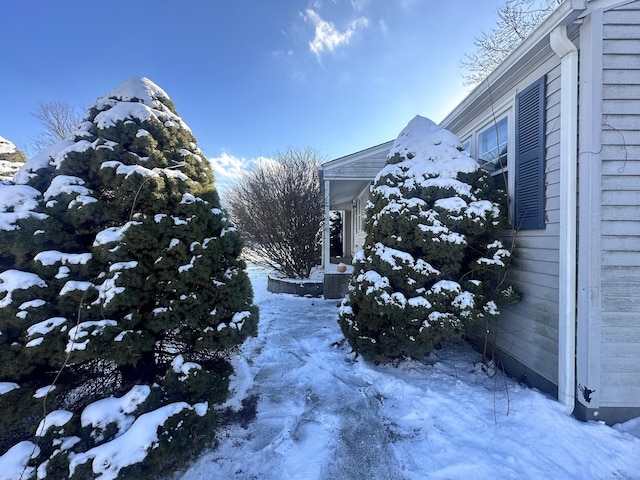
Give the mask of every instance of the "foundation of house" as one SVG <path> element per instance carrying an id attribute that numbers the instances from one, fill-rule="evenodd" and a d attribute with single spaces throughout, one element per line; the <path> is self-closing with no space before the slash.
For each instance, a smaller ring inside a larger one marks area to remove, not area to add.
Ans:
<path id="1" fill-rule="evenodd" d="M 348 291 L 348 286 L 350 277 L 350 273 L 342 273 L 337 272 L 333 273 L 325 273 L 323 282 L 324 292 L 324 299 L 342 299 Z"/>

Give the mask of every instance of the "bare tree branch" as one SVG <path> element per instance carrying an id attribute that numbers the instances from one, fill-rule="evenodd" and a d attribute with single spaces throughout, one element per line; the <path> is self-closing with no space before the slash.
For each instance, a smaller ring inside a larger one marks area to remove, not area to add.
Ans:
<path id="1" fill-rule="evenodd" d="M 475 51 L 470 54 L 465 54 L 462 61 L 464 85 L 476 85 L 483 81 L 512 51 L 539 26 L 550 13 L 554 11 L 563 0 L 506 0 L 504 5 L 497 10 L 498 19 L 494 28 L 489 32 L 484 32 L 474 41 Z"/>
<path id="2" fill-rule="evenodd" d="M 51 102 L 39 102 L 35 110 L 32 114 L 36 118 L 43 128 L 43 130 L 32 142 L 31 148 L 36 152 L 41 151 L 54 144 L 69 137 L 76 129 L 82 120 L 82 115 L 78 110 L 67 103 L 59 101 L 53 101 Z"/>

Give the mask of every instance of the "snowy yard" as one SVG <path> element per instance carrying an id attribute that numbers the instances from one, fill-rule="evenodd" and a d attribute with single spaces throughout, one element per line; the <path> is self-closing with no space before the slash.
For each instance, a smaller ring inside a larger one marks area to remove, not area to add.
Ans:
<path id="1" fill-rule="evenodd" d="M 622 479 L 640 478 L 640 418 L 614 429 L 597 422 L 583 423 L 565 415 L 558 402 L 501 375 L 490 378 L 478 368 L 479 355 L 465 344 L 457 343 L 437 352 L 428 362 L 408 362 L 398 366 L 374 366 L 354 359 L 337 325 L 337 301 L 270 294 L 266 289 L 266 273 L 258 268 L 249 270 L 261 314 L 259 336 L 244 343 L 235 362 L 236 371 L 229 405 L 237 405 L 248 396 L 257 396 L 257 418 L 245 428 L 237 426 L 220 432 L 220 447 L 203 455 L 188 471 L 175 476 L 174 480 L 243 479 L 303 480 L 326 479 L 408 480 L 429 479 Z"/>

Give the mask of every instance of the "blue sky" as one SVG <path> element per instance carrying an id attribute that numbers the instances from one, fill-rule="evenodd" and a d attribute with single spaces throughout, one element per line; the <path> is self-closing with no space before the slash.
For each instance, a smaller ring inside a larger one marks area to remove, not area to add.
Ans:
<path id="1" fill-rule="evenodd" d="M 5 3 L 0 9 L 0 66 L 0 135 L 24 149 L 40 130 L 32 114 L 38 102 L 62 101 L 83 109 L 130 77 L 147 76 L 170 95 L 180 116 L 191 127 L 204 153 L 230 168 L 291 147 L 316 149 L 326 159 L 336 158 L 395 138 L 410 119 L 419 114 L 438 122 L 469 92 L 462 82 L 461 60 L 465 52 L 473 52 L 473 40 L 496 23 L 496 10 L 505 0 L 191 0 L 112 0 L 108 2 L 68 0 L 22 0 Z"/>

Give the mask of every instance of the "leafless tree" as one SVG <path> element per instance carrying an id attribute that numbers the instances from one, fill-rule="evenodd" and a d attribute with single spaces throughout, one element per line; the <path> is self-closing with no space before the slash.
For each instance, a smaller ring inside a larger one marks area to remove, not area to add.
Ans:
<path id="1" fill-rule="evenodd" d="M 290 278 L 308 278 L 312 270 L 320 261 L 320 235 L 323 218 L 323 202 L 318 175 L 319 157 L 316 151 L 308 148 L 304 150 L 290 148 L 285 152 L 277 152 L 272 160 L 262 162 L 254 169 L 245 173 L 229 190 L 226 203 L 231 217 L 243 235 L 246 245 L 246 254 L 250 260 L 270 267 Z"/>
<path id="2" fill-rule="evenodd" d="M 32 142 L 31 148 L 35 153 L 39 152 L 56 143 L 69 137 L 76 129 L 82 120 L 82 115 L 78 110 L 67 103 L 60 101 L 54 101 L 50 102 L 39 102 L 35 110 L 32 114 L 42 126 L 43 130 Z"/>
<path id="3" fill-rule="evenodd" d="M 475 52 L 465 55 L 462 61 L 464 85 L 476 85 L 482 82 L 524 39 L 528 37 L 535 28 L 540 25 L 549 14 L 554 11 L 563 0 L 506 0 L 504 5 L 497 10 L 498 19 L 494 28 L 488 32 L 484 32 L 474 41 Z"/>

